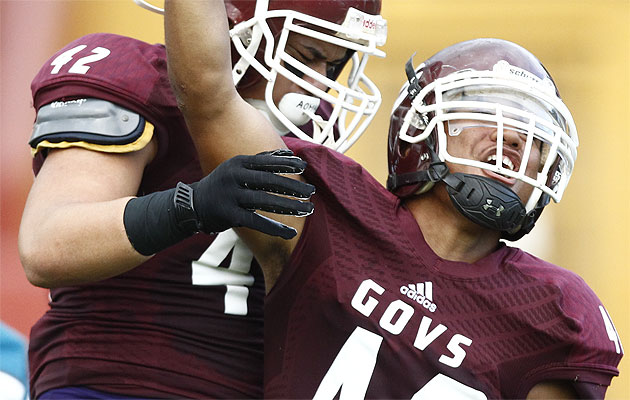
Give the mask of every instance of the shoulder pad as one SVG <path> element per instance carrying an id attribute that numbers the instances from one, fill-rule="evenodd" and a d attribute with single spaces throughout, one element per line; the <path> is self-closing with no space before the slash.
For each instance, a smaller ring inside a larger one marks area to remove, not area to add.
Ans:
<path id="1" fill-rule="evenodd" d="M 41 107 L 38 111 L 32 134 L 29 143 L 35 152 L 41 147 L 56 148 L 62 148 L 75 146 L 110 152 L 130 152 L 144 147 L 151 139 L 153 132 L 153 128 L 141 115 L 108 101 L 91 98 L 83 98 L 67 101 L 56 101 Z"/>

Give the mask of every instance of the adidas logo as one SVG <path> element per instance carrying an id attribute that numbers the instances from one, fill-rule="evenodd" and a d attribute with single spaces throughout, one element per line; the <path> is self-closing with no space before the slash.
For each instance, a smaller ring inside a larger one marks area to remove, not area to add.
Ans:
<path id="1" fill-rule="evenodd" d="M 401 286 L 400 289 L 401 294 L 402 294 L 410 299 L 415 301 L 420 304 L 432 313 L 436 311 L 437 305 L 433 301 L 433 289 L 432 282 L 428 281 L 423 283 L 409 284 L 406 286 Z"/>

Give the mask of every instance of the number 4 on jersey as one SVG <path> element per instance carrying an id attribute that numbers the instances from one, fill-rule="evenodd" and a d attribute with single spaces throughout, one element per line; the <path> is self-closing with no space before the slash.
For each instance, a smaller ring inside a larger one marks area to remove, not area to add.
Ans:
<path id="1" fill-rule="evenodd" d="M 225 285 L 227 289 L 224 299 L 225 305 L 224 314 L 239 315 L 248 315 L 247 300 L 249 293 L 248 286 L 253 286 L 255 278 L 249 273 L 253 259 L 253 254 L 239 238 L 234 230 L 230 229 L 218 234 L 216 238 L 197 261 L 192 262 L 192 285 Z M 229 267 L 225 268 L 220 267 L 221 263 L 229 256 L 231 251 L 231 257 Z"/>
<path id="2" fill-rule="evenodd" d="M 623 354 L 623 348 L 619 336 L 611 319 L 608 313 L 602 305 L 598 307 L 603 318 L 605 327 L 607 332 L 608 338 L 614 343 L 616 352 L 618 354 Z"/>

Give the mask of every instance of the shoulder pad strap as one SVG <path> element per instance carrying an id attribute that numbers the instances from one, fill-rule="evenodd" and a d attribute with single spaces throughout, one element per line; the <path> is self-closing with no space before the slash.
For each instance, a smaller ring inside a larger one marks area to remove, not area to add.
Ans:
<path id="1" fill-rule="evenodd" d="M 152 129 L 145 129 L 147 124 L 141 115 L 108 101 L 91 98 L 83 98 L 69 101 L 56 101 L 41 107 L 38 112 L 29 144 L 34 149 L 41 147 L 67 147 L 76 146 L 89 148 L 95 145 L 105 152 L 109 145 L 117 148 L 116 153 L 136 150 L 145 146 L 152 136 Z M 121 146 L 130 148 L 121 151 Z M 142 145 L 138 145 L 141 141 Z"/>

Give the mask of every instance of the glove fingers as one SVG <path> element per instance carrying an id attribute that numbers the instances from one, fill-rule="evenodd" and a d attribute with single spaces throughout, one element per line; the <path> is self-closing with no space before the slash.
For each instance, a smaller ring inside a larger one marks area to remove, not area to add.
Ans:
<path id="1" fill-rule="evenodd" d="M 283 156 L 292 156 L 294 155 L 293 151 L 287 148 L 283 148 L 279 149 L 273 150 L 257 153 L 257 155 L 264 155 Z"/>
<path id="2" fill-rule="evenodd" d="M 262 171 L 277 173 L 297 174 L 301 174 L 306 167 L 307 163 L 300 158 L 296 156 L 288 149 L 282 149 L 269 152 L 260 153 L 253 156 L 247 156 L 243 161 L 243 166 L 248 169 Z"/>
<path id="3" fill-rule="evenodd" d="M 236 156 L 221 164 L 210 174 L 197 183 L 193 184 L 193 203 L 199 229 L 205 232 L 219 232 L 231 227 L 242 226 L 258 230 L 264 233 L 288 239 L 296 235 L 295 229 L 269 218 L 256 214 L 253 210 L 258 210 L 288 215 L 303 216 L 310 214 L 313 210 L 313 203 L 296 200 L 309 198 L 315 191 L 314 186 L 279 174 L 289 173 L 298 174 L 304 171 L 306 163 L 286 148 L 253 156 Z"/>
<path id="4" fill-rule="evenodd" d="M 250 212 L 242 211 L 239 226 L 250 228 L 272 236 L 278 236 L 284 239 L 291 239 L 298 233 L 295 229 L 265 216 Z"/>
<path id="5" fill-rule="evenodd" d="M 308 198 L 315 193 L 315 187 L 308 183 L 282 176 L 277 175 L 273 173 L 261 171 L 248 171 L 240 178 L 243 187 L 253 190 L 268 192 L 290 196 L 302 199 Z"/>
<path id="6" fill-rule="evenodd" d="M 246 191 L 243 193 L 243 197 L 239 202 L 239 206 L 245 209 L 252 210 L 258 210 L 287 215 L 304 216 L 310 215 L 313 211 L 314 207 L 311 202 L 304 202 L 299 200 L 278 196 L 260 191 Z"/>

